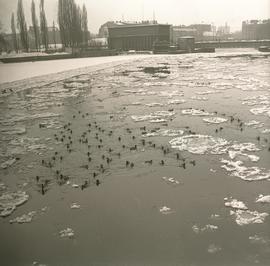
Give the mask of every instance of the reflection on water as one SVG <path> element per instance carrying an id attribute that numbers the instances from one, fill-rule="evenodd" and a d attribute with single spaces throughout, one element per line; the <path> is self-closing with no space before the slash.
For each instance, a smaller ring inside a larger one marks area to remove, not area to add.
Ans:
<path id="1" fill-rule="evenodd" d="M 270 176 L 269 161 L 270 141 L 269 137 L 270 95 L 269 57 L 255 52 L 243 53 L 239 50 L 235 53 L 201 54 L 152 56 L 93 72 L 88 69 L 81 70 L 73 76 L 69 74 L 52 75 L 50 79 L 41 77 L 34 82 L 17 82 L 2 89 L 0 100 L 0 158 L 1 168 L 0 187 L 1 235 L 3 240 L 0 247 L 3 252 L 1 261 L 6 265 L 30 265 L 36 260 L 48 265 L 68 264 L 75 265 L 89 265 L 89 260 L 95 265 L 143 264 L 156 265 L 252 265 L 268 265 L 270 253 L 269 184 Z M 18 250 L 15 257 L 12 250 Z"/>

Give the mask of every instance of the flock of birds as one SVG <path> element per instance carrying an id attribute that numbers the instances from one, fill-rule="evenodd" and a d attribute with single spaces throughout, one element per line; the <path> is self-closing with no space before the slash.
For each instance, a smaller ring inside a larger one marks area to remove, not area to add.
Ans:
<path id="1" fill-rule="evenodd" d="M 142 162 L 146 165 L 152 165 L 156 163 L 161 166 L 172 166 L 166 162 L 166 155 L 174 153 L 170 158 L 174 158 L 177 162 L 177 166 L 181 168 L 186 169 L 188 165 L 196 166 L 196 160 L 185 157 L 179 152 L 174 152 L 170 147 L 149 141 L 145 137 L 149 131 L 152 133 L 160 130 L 160 127 L 152 128 L 144 126 L 139 128 L 140 134 L 136 134 L 136 129 L 126 128 L 121 135 L 115 130 L 105 129 L 103 125 L 99 124 L 91 119 L 89 113 L 83 113 L 80 111 L 72 116 L 74 122 L 67 122 L 54 136 L 55 141 L 62 144 L 64 148 L 62 151 L 55 151 L 50 158 L 41 160 L 41 166 L 50 168 L 53 172 L 58 184 L 62 185 L 68 182 L 72 178 L 68 175 L 65 175 L 58 167 L 60 163 L 64 163 L 65 158 L 70 154 L 75 153 L 80 156 L 83 155 L 80 160 L 88 162 L 78 167 L 88 170 L 89 175 L 80 186 L 82 190 L 93 184 L 97 186 L 101 185 L 101 178 L 104 173 L 108 172 L 113 162 L 117 160 L 121 160 L 120 165 L 131 169 L 135 167 L 135 162 L 127 159 L 123 159 L 123 155 L 127 155 L 127 151 L 133 153 L 143 151 L 147 149 L 152 149 L 159 150 L 164 157 L 156 162 L 151 158 Z M 36 179 L 40 192 L 44 195 L 48 189 L 51 180 L 42 178 L 36 175 Z M 239 118 L 232 116 L 228 116 L 228 120 L 232 123 L 236 123 L 241 132 L 244 128 L 244 122 Z M 192 131 L 189 126 L 185 126 L 185 134 L 196 134 L 196 132 Z M 85 122 L 84 125 L 79 127 L 75 125 L 77 120 L 82 118 Z M 256 136 L 257 141 L 263 141 L 267 143 L 269 139 Z M 215 128 L 215 133 L 218 133 L 224 129 L 223 127 Z M 223 113 L 213 112 L 217 115 L 227 116 Z M 270 151 L 270 145 L 267 150 Z M 141 138 L 134 136 L 139 135 Z M 82 154 L 83 150 L 86 153 Z M 203 108 L 201 111 L 205 111 Z M 78 130 L 81 130 L 78 134 Z"/>
<path id="2" fill-rule="evenodd" d="M 139 128 L 125 128 L 121 135 L 118 130 L 114 130 L 105 128 L 106 123 L 100 124 L 93 120 L 89 114 L 79 111 L 71 116 L 73 121 L 65 124 L 54 136 L 55 141 L 62 144 L 64 148 L 56 152 L 49 158 L 41 160 L 41 165 L 52 170 L 53 174 L 56 178 L 57 183 L 60 185 L 70 182 L 71 176 L 66 174 L 59 167 L 61 163 L 66 164 L 66 159 L 69 155 L 76 154 L 81 162 L 85 160 L 86 164 L 76 166 L 88 170 L 88 177 L 84 180 L 80 186 L 82 190 L 93 184 L 97 186 L 101 185 L 101 177 L 112 168 L 112 164 L 118 160 L 118 167 L 123 167 L 131 169 L 135 167 L 135 162 L 130 160 L 127 152 L 134 153 L 144 151 L 147 149 L 154 149 L 160 151 L 162 157 L 154 157 L 144 161 L 142 163 L 150 166 L 156 164 L 162 166 L 171 166 L 166 159 L 168 158 L 175 159 L 178 167 L 186 169 L 188 165 L 196 166 L 196 161 L 184 156 L 178 152 L 173 151 L 170 147 L 149 141 L 145 137 L 148 132 L 154 132 L 160 129 L 145 125 Z M 237 130 L 243 131 L 245 127 L 244 122 L 238 117 L 215 111 L 215 115 L 226 117 L 230 123 L 235 125 Z M 45 194 L 51 181 L 50 179 L 45 179 L 40 176 L 36 176 L 36 180 L 41 193 Z M 185 134 L 198 134 L 192 130 L 187 125 L 184 129 Z M 213 131 L 217 134 L 224 130 L 223 126 L 218 126 Z M 256 136 L 257 141 L 263 141 L 267 143 L 269 139 Z M 82 125 L 76 126 L 77 120 L 82 120 L 86 122 Z M 169 126 L 166 122 L 160 126 Z M 113 119 L 114 116 L 110 114 L 109 119 Z M 148 72 L 154 72 L 151 68 Z M 267 150 L 270 151 L 270 145 Z M 206 111 L 202 108 L 202 112 Z M 173 109 L 168 110 L 173 112 Z"/>
<path id="3" fill-rule="evenodd" d="M 135 167 L 135 162 L 128 159 L 128 154 L 132 154 L 150 149 L 160 150 L 162 157 L 160 160 L 149 159 L 142 162 L 144 165 L 149 166 L 155 164 L 162 166 L 170 165 L 166 163 L 166 156 L 174 152 L 171 148 L 146 139 L 144 136 L 147 132 L 147 126 L 139 127 L 140 137 L 135 137 L 137 129 L 125 128 L 123 134 L 117 134 L 116 130 L 106 129 L 95 121 L 91 123 L 89 113 L 77 112 L 79 113 L 73 116 L 74 123 L 69 121 L 58 132 L 54 134 L 54 140 L 62 145 L 61 151 L 56 151 L 48 158 L 41 160 L 41 166 L 51 169 L 52 173 L 56 178 L 57 184 L 62 185 L 70 181 L 71 176 L 64 174 L 64 170 L 60 170 L 60 163 L 66 163 L 65 159 L 74 153 L 80 157 L 79 161 L 87 163 L 76 166 L 88 170 L 88 178 L 81 183 L 80 187 L 82 190 L 93 184 L 97 186 L 101 184 L 102 175 L 109 171 L 113 162 L 120 161 L 117 166 L 131 169 Z M 186 169 L 188 164 L 195 166 L 197 161 L 183 157 L 178 151 L 169 157 L 176 159 L 180 168 Z M 44 195 L 47 191 L 52 180 L 43 178 L 37 174 L 36 179 L 40 192 Z M 78 117 L 85 119 L 85 124 L 80 127 L 75 125 Z M 158 128 L 153 129 L 148 129 L 152 131 L 159 129 Z"/>

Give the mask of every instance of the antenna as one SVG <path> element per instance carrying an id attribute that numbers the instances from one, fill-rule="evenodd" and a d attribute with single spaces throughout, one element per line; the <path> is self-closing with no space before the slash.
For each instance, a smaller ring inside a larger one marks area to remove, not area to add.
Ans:
<path id="1" fill-rule="evenodd" d="M 156 21 L 155 10 L 153 10 L 153 23 Z"/>

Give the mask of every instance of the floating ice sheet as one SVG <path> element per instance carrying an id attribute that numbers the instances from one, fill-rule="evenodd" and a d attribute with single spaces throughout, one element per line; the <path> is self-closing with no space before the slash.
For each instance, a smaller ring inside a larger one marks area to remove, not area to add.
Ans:
<path id="1" fill-rule="evenodd" d="M 168 101 L 169 106 L 170 105 L 177 104 L 181 104 L 186 103 L 186 100 L 184 99 L 176 99 Z"/>
<path id="2" fill-rule="evenodd" d="M 71 209 L 79 209 L 80 207 L 80 205 L 76 203 L 72 203 L 70 206 Z"/>
<path id="3" fill-rule="evenodd" d="M 213 154 L 221 154 L 226 153 L 227 149 L 227 147 L 226 146 L 230 143 L 224 139 L 210 136 L 206 135 L 187 135 L 181 137 L 175 138 L 173 139 L 169 142 L 173 148 L 179 149 L 181 151 L 187 151 L 191 153 L 198 154 L 204 154 L 208 153 Z"/>
<path id="4" fill-rule="evenodd" d="M 211 124 L 218 124 L 223 123 L 228 121 L 228 119 L 219 117 L 211 117 L 207 118 L 204 118 L 203 121 L 204 121 Z"/>
<path id="5" fill-rule="evenodd" d="M 270 133 L 270 129 L 263 129 L 262 131 L 261 129 L 261 133 L 265 134 L 269 134 Z"/>
<path id="6" fill-rule="evenodd" d="M 26 194 L 26 192 L 19 191 L 17 192 L 11 192 L 9 193 L 7 192 L 0 196 L 0 216 L 5 217 L 9 215 L 15 210 L 17 206 L 24 204 L 29 198 L 29 195 Z"/>
<path id="7" fill-rule="evenodd" d="M 161 103 L 148 103 L 150 104 L 145 104 L 146 106 L 151 107 L 157 107 L 158 106 L 159 107 L 165 105 Z"/>
<path id="8" fill-rule="evenodd" d="M 49 113 L 45 113 L 31 114 L 24 114 L 26 115 L 18 114 L 14 115 L 16 116 L 9 117 L 5 119 L 0 119 L 0 124 L 8 122 L 18 122 L 30 120 L 39 119 L 47 118 L 56 117 L 60 116 L 60 114 L 51 113 L 47 112 Z"/>
<path id="9" fill-rule="evenodd" d="M 149 133 L 143 134 L 143 137 L 150 137 L 157 136 L 172 137 L 179 136 L 184 134 L 184 131 L 183 130 L 167 129 L 159 129 L 161 130 L 157 130 Z"/>
<path id="10" fill-rule="evenodd" d="M 194 100 L 203 101 L 207 101 L 210 99 L 208 97 L 202 96 L 192 96 L 191 99 Z"/>
<path id="11" fill-rule="evenodd" d="M 169 184 L 177 185 L 181 183 L 180 182 L 174 178 L 170 177 L 162 177 L 163 180 Z"/>
<path id="12" fill-rule="evenodd" d="M 254 181 L 265 180 L 270 178 L 270 171 L 263 168 L 260 168 L 256 166 L 244 166 L 243 162 L 241 161 L 233 161 L 222 159 L 221 158 L 221 162 L 224 164 L 221 167 L 227 171 L 228 171 L 230 176 L 233 176 L 241 178 L 242 180 L 249 181 Z"/>
<path id="13" fill-rule="evenodd" d="M 237 224 L 241 226 L 251 224 L 258 224 L 263 223 L 265 219 L 269 214 L 264 212 L 262 213 L 257 212 L 257 211 L 244 210 L 240 210 L 232 211 L 231 209 L 230 214 L 235 216 L 236 222 Z"/>
<path id="14" fill-rule="evenodd" d="M 229 199 L 227 200 L 226 200 L 224 204 L 225 204 L 226 207 L 230 207 L 234 209 L 248 210 L 246 209 L 248 209 L 246 205 L 243 202 L 236 199 Z"/>
<path id="15" fill-rule="evenodd" d="M 264 195 L 266 196 L 262 195 L 259 195 L 259 196 L 256 201 L 256 202 L 263 203 L 270 203 L 270 195 Z"/>
<path id="16" fill-rule="evenodd" d="M 167 215 L 173 213 L 172 209 L 166 206 L 164 206 L 159 209 L 160 213 L 165 214 L 163 215 Z"/>
<path id="17" fill-rule="evenodd" d="M 138 116 L 134 115 L 130 117 L 136 122 L 147 121 L 151 120 L 150 121 L 154 123 L 155 122 L 163 122 L 170 118 L 174 116 L 175 114 L 174 112 L 166 111 L 157 111 L 148 115 L 140 115 Z"/>
<path id="18" fill-rule="evenodd" d="M 182 110 L 182 114 L 186 115 L 199 116 L 207 116 L 214 115 L 206 111 L 197 109 L 189 108 L 191 109 L 186 109 Z"/>
<path id="19" fill-rule="evenodd" d="M 254 120 L 250 120 L 252 121 L 249 121 L 243 124 L 246 124 L 244 125 L 254 128 L 258 129 L 256 128 L 260 128 L 264 126 L 264 123 Z"/>
<path id="20" fill-rule="evenodd" d="M 26 223 L 30 223 L 35 215 L 36 215 L 36 212 L 34 211 L 29 212 L 28 214 L 24 214 L 21 216 L 15 218 L 9 221 L 11 223 L 20 223 L 18 224 Z"/>
<path id="21" fill-rule="evenodd" d="M 75 234 L 74 235 L 74 231 L 70 228 L 65 228 L 67 229 L 62 230 L 59 232 L 60 236 L 60 237 L 65 238 L 73 238 Z"/>
<path id="22" fill-rule="evenodd" d="M 196 94 L 201 95 L 215 94 L 220 92 L 221 91 L 213 90 L 209 90 L 205 91 L 195 92 Z"/>
<path id="23" fill-rule="evenodd" d="M 192 228 L 193 232 L 197 233 L 198 235 L 198 233 L 207 232 L 212 232 L 218 230 L 218 226 L 212 225 L 213 224 L 208 224 L 203 227 L 199 227 L 198 225 L 193 225 Z"/>
<path id="24" fill-rule="evenodd" d="M 245 160 L 246 158 L 253 162 L 255 162 L 259 161 L 260 157 L 256 155 L 251 155 L 244 153 L 240 151 L 235 151 L 229 150 L 228 153 L 229 153 L 229 157 L 232 159 L 241 159 L 239 160 L 243 159 Z"/>
<path id="25" fill-rule="evenodd" d="M 11 135 L 15 135 L 16 134 L 20 135 L 26 133 L 26 131 L 25 127 L 5 127 L 7 128 L 2 128 L 0 129 L 0 133 Z"/>
<path id="26" fill-rule="evenodd" d="M 244 152 L 245 151 L 253 152 L 260 151 L 260 149 L 253 143 L 248 142 L 242 143 L 237 143 L 235 142 L 230 148 L 235 150 L 238 151 Z"/>
<path id="27" fill-rule="evenodd" d="M 251 110 L 249 111 L 255 115 L 260 115 L 260 114 L 269 116 L 270 118 L 270 105 L 266 105 L 261 107 L 251 109 Z"/>

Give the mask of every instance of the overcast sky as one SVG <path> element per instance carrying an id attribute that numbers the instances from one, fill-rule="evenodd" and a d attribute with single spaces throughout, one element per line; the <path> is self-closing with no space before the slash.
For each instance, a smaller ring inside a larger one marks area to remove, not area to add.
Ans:
<path id="1" fill-rule="evenodd" d="M 232 30 L 241 30 L 241 21 L 253 19 L 265 19 L 270 18 L 270 0 L 75 0 L 79 4 L 86 4 L 88 15 L 89 28 L 92 33 L 97 33 L 100 25 L 109 20 L 126 20 L 131 21 L 149 20 L 153 18 L 153 13 L 158 22 L 163 23 L 168 23 L 176 25 L 183 24 L 202 23 L 213 23 L 217 26 L 223 25 L 227 22 L 231 27 Z M 16 12 L 17 0 L 0 0 L 0 19 L 3 25 L 5 31 L 10 31 L 10 21 L 11 13 Z M 45 9 L 49 26 L 52 25 L 52 21 L 57 19 L 57 6 L 58 0 L 45 0 Z M 32 0 L 23 0 L 24 7 L 28 25 L 32 24 L 31 23 L 30 5 Z M 35 0 L 37 8 L 39 6 L 39 0 Z"/>

